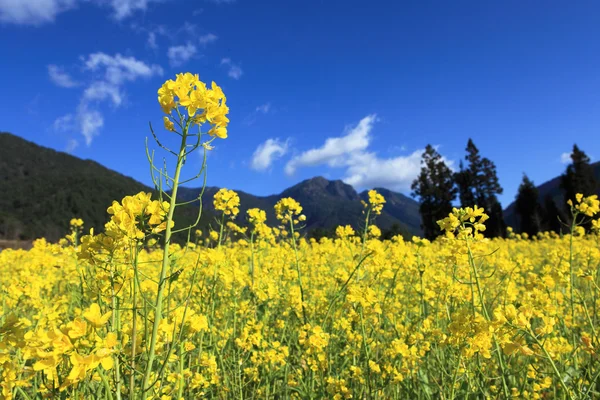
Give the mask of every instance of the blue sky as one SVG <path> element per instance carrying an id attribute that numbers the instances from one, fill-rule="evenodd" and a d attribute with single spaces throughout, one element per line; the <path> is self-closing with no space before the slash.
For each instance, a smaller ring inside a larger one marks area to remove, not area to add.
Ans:
<path id="1" fill-rule="evenodd" d="M 208 184 L 238 189 L 261 195 L 277 193 L 303 179 L 318 175 L 347 181 L 359 189 L 382 186 L 408 193 L 411 181 L 419 171 L 420 151 L 429 143 L 437 146 L 445 158 L 457 166 L 470 136 L 483 154 L 496 163 L 504 193 L 500 198 L 505 207 L 513 199 L 524 171 L 539 185 L 564 171 L 564 159 L 575 142 L 595 160 L 600 156 L 600 28 L 598 21 L 600 4 L 592 1 L 567 2 L 521 1 L 373 1 L 129 0 L 0 0 L 0 88 L 0 128 L 42 145 L 93 160 L 150 185 L 151 181 L 143 147 L 150 121 L 160 128 L 162 115 L 155 96 L 160 84 L 180 72 L 198 73 L 203 81 L 217 81 L 227 95 L 230 114 L 229 139 L 218 141 L 209 156 Z M 200 157 L 188 163 L 188 172 L 200 165 Z"/>

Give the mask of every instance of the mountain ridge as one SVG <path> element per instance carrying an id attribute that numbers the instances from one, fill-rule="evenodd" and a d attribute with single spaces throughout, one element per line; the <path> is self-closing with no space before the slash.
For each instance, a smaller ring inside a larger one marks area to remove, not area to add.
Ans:
<path id="1" fill-rule="evenodd" d="M 97 231 L 101 230 L 108 219 L 107 209 L 113 201 L 143 191 L 155 191 L 137 180 L 108 168 L 95 161 L 82 159 L 75 156 L 39 145 L 7 132 L 0 132 L 0 239 L 31 240 L 42 236 L 54 242 L 67 233 L 70 219 L 75 217 L 84 219 L 86 232 L 91 226 Z M 351 186 L 340 180 L 328 180 L 320 175 L 298 183 L 277 194 L 265 196 L 256 196 L 244 191 L 237 191 L 241 202 L 241 216 L 247 209 L 257 207 L 266 210 L 269 225 L 278 224 L 273 211 L 274 204 L 282 197 L 293 197 L 302 205 L 307 218 L 306 232 L 315 237 L 332 234 L 337 226 L 349 224 L 357 227 L 363 219 L 361 201 L 368 198 L 367 191 L 358 192 Z M 390 197 L 382 214 L 375 223 L 384 231 L 403 234 L 406 238 L 421 233 L 417 202 L 405 195 L 380 188 Z M 203 199 L 203 212 L 199 228 L 204 229 L 214 223 L 216 214 L 212 205 L 212 200 L 219 187 L 205 187 Z M 188 206 L 177 207 L 175 219 L 179 227 L 196 220 L 197 201 Z M 179 187 L 178 201 L 190 201 L 198 197 L 201 188 Z"/>
<path id="2" fill-rule="evenodd" d="M 113 201 L 143 191 L 156 192 L 152 188 L 128 176 L 110 169 L 93 160 L 79 158 L 72 155 L 42 146 L 6 132 L 0 132 L 0 240 L 29 240 L 42 237 L 55 241 L 67 233 L 70 219 L 76 217 L 84 219 L 86 230 L 93 226 L 95 230 L 100 230 L 108 219 L 106 210 Z M 267 212 L 267 222 L 271 225 L 278 225 L 273 209 L 276 202 L 283 197 L 293 197 L 301 204 L 307 217 L 306 232 L 315 237 L 332 234 L 338 225 L 350 225 L 358 228 L 363 218 L 361 200 L 368 201 L 368 190 L 359 192 L 341 180 L 328 180 L 320 175 L 302 181 L 275 194 L 260 196 L 236 189 L 241 201 L 241 216 L 249 208 L 261 208 Z M 382 214 L 375 223 L 390 235 L 399 233 L 406 237 L 421 234 L 419 204 L 409 196 L 384 188 L 375 188 L 387 199 Z M 213 195 L 221 188 L 210 186 L 205 188 L 200 229 L 215 225 L 216 214 L 212 204 Z M 537 186 L 542 204 L 545 196 L 549 194 L 559 207 L 564 201 L 558 176 Z M 179 207 L 176 211 L 176 222 L 181 226 L 196 220 L 196 210 L 193 205 L 186 207 Z M 201 188 L 179 187 L 178 197 L 179 201 L 191 201 L 198 197 Z M 513 200 L 503 212 L 508 225 L 518 228 L 519 220 Z M 600 180 L 600 162 L 592 163 L 597 178 Z"/>

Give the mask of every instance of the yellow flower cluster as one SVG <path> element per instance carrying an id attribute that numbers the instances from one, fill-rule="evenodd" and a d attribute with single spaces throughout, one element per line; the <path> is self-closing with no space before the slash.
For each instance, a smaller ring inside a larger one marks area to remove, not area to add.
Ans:
<path id="1" fill-rule="evenodd" d="M 265 211 L 257 208 L 253 208 L 247 210 L 248 221 L 251 226 L 252 233 L 259 238 L 266 239 L 272 239 L 273 237 L 272 228 L 266 224 L 266 220 L 267 220 Z"/>
<path id="2" fill-rule="evenodd" d="M 84 224 L 83 220 L 79 218 L 72 218 L 70 222 L 70 226 L 74 228 L 82 228 Z"/>
<path id="3" fill-rule="evenodd" d="M 288 224 L 293 221 L 294 225 L 306 220 L 305 216 L 301 214 L 303 208 L 301 206 L 297 201 L 292 198 L 288 197 L 289 198 L 283 198 L 276 203 L 275 208 L 276 217 L 284 224 Z"/>
<path id="4" fill-rule="evenodd" d="M 338 226 L 336 229 L 336 236 L 340 238 L 345 238 L 350 237 L 355 235 L 355 232 L 353 228 L 349 225 L 344 225 L 346 226 Z"/>
<path id="5" fill-rule="evenodd" d="M 456 231 L 459 238 L 470 236 L 475 236 L 477 239 L 482 237 L 480 233 L 486 230 L 485 224 L 483 223 L 489 219 L 488 215 L 484 213 L 484 209 L 474 206 L 473 208 L 469 207 L 459 209 L 455 208 L 453 210 L 449 215 L 449 216 L 437 222 L 441 229 L 445 231 L 448 236 L 453 236 Z"/>
<path id="6" fill-rule="evenodd" d="M 380 215 L 382 211 L 384 205 L 386 201 L 384 197 L 379 193 L 375 190 L 369 190 L 368 195 L 368 203 L 362 201 L 364 208 L 370 208 L 371 212 L 375 215 Z"/>
<path id="7" fill-rule="evenodd" d="M 215 208 L 215 210 L 223 212 L 227 216 L 234 217 L 238 215 L 239 211 L 240 200 L 239 196 L 235 191 L 222 188 L 215 194 L 213 203 Z"/>
<path id="8" fill-rule="evenodd" d="M 176 74 L 176 80 L 167 80 L 158 91 L 158 101 L 164 113 L 169 115 L 164 118 L 165 128 L 170 131 L 175 131 L 175 126 L 170 117 L 173 111 L 180 106 L 185 108 L 191 124 L 201 125 L 208 122 L 212 126 L 208 132 L 212 136 L 223 138 L 227 138 L 227 127 L 229 120 L 226 116 L 230 110 L 226 105 L 226 98 L 221 88 L 214 82 L 212 82 L 211 88 L 207 88 L 206 84 L 199 79 L 200 76 L 189 73 Z"/>
<path id="9" fill-rule="evenodd" d="M 574 206 L 572 201 L 568 200 L 569 205 L 577 211 L 589 217 L 592 217 L 596 214 L 600 212 L 600 201 L 597 195 L 593 195 L 585 197 L 580 192 L 576 196 L 576 203 Z"/>
<path id="10" fill-rule="evenodd" d="M 255 226 L 259 225 L 267 223 L 266 222 L 266 213 L 265 211 L 258 208 L 247 209 L 248 220 L 251 225 Z"/>
<path id="11" fill-rule="evenodd" d="M 129 239 L 142 239 L 149 233 L 158 233 L 166 229 L 166 223 L 164 219 L 169 209 L 169 203 L 156 200 L 151 200 L 151 193 L 147 193 L 141 192 L 134 196 L 126 196 L 121 203 L 114 201 L 107 211 L 112 216 L 110 223 Z"/>

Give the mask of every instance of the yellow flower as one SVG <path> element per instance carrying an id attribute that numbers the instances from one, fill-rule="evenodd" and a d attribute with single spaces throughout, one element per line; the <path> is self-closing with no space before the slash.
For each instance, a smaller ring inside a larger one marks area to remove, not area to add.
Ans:
<path id="1" fill-rule="evenodd" d="M 184 107 L 190 122 L 193 124 L 201 125 L 207 122 L 212 126 L 208 131 L 208 135 L 223 138 L 227 138 L 227 127 L 229 120 L 226 116 L 230 110 L 226 104 L 226 98 L 221 88 L 214 82 L 212 82 L 211 89 L 207 88 L 205 83 L 200 80 L 198 75 L 194 75 L 189 73 L 177 74 L 175 80 L 167 80 L 158 91 L 158 101 L 163 111 L 167 114 L 171 114 L 174 109 L 180 106 Z M 164 121 L 166 130 L 174 131 L 174 124 L 165 116 Z"/>
<path id="2" fill-rule="evenodd" d="M 576 199 L 578 204 L 574 207 L 579 211 L 587 216 L 592 217 L 597 213 L 600 212 L 600 202 L 597 195 L 593 195 L 583 198 L 583 194 L 577 194 Z"/>
<path id="3" fill-rule="evenodd" d="M 87 323 L 83 320 L 79 318 L 78 318 L 73 321 L 72 321 L 67 324 L 68 332 L 68 336 L 72 339 L 76 339 L 85 335 L 87 331 Z"/>
<path id="4" fill-rule="evenodd" d="M 165 129 L 170 131 L 175 132 L 175 127 L 173 122 L 166 116 L 163 117 L 164 125 Z"/>
<path id="5" fill-rule="evenodd" d="M 289 223 L 294 220 L 294 217 L 300 215 L 302 211 L 302 208 L 298 202 L 289 196 L 288 198 L 283 198 L 276 203 L 274 207 L 277 218 L 283 223 Z"/>
<path id="6" fill-rule="evenodd" d="M 70 222 L 70 226 L 77 228 L 78 228 L 82 227 L 84 223 L 82 219 L 78 218 L 72 218 Z"/>
<path id="7" fill-rule="evenodd" d="M 110 311 L 104 314 L 101 314 L 100 306 L 96 303 L 90 304 L 90 308 L 83 313 L 84 318 L 96 329 L 100 328 L 106 324 L 113 313 Z"/>
<path id="8" fill-rule="evenodd" d="M 368 205 L 370 208 L 372 213 L 376 215 L 380 215 L 383 208 L 383 206 L 386 202 L 385 198 L 375 190 L 370 190 L 368 193 L 368 197 L 369 201 Z M 365 203 L 364 203 L 366 208 L 367 204 Z"/>
<path id="9" fill-rule="evenodd" d="M 235 191 L 222 188 L 215 194 L 213 203 L 216 211 L 222 211 L 225 215 L 235 217 L 239 212 L 240 199 L 238 195 Z"/>
<path id="10" fill-rule="evenodd" d="M 349 225 L 345 225 L 347 226 L 338 226 L 336 229 L 336 235 L 340 238 L 344 238 L 349 237 L 354 235 L 355 233 L 354 229 Z"/>
<path id="11" fill-rule="evenodd" d="M 368 229 L 368 233 L 370 237 L 375 238 L 377 238 L 381 236 L 381 230 L 375 225 L 369 225 Z"/>

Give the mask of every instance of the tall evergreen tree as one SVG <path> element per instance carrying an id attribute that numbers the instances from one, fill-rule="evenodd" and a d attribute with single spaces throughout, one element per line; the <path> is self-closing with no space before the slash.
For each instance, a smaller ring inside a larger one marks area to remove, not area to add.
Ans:
<path id="1" fill-rule="evenodd" d="M 563 189 L 565 196 L 565 203 L 568 199 L 575 201 L 575 197 L 577 193 L 582 193 L 585 197 L 597 193 L 599 185 L 595 177 L 593 168 L 590 164 L 590 159 L 575 143 L 571 156 L 572 163 L 567 166 L 566 172 L 561 177 L 561 188 Z"/>
<path id="2" fill-rule="evenodd" d="M 473 185 L 474 183 L 471 175 L 468 169 L 466 169 L 462 160 L 461 160 L 459 164 L 459 171 L 454 174 L 454 178 L 457 188 L 459 199 L 461 206 L 471 205 L 469 206 L 475 205 L 476 200 L 473 194 Z"/>
<path id="3" fill-rule="evenodd" d="M 531 236 L 537 234 L 541 229 L 541 217 L 542 219 L 541 207 L 539 203 L 539 193 L 537 188 L 531 180 L 524 174 L 523 180 L 519 187 L 516 199 L 516 211 L 519 216 L 520 221 L 518 229 L 520 233 L 526 233 Z"/>
<path id="4" fill-rule="evenodd" d="M 455 174 L 455 178 L 462 207 L 472 207 L 476 205 L 484 208 L 490 217 L 489 221 L 486 224 L 487 227 L 486 232 L 487 236 L 492 237 L 504 236 L 506 231 L 506 227 L 503 216 L 502 208 L 497 198 L 497 194 L 502 194 L 503 190 L 499 183 L 496 170 L 495 164 L 490 160 L 481 156 L 478 149 L 470 138 L 466 148 L 467 154 L 464 159 L 469 163 L 466 167 L 461 163 L 460 170 Z"/>
<path id="5" fill-rule="evenodd" d="M 556 204 L 554 200 L 551 195 L 546 195 L 544 199 L 543 212 L 543 220 L 542 229 L 545 231 L 553 231 L 560 234 L 564 227 L 561 222 L 562 220 L 563 224 L 566 220 L 566 215 Z"/>
<path id="6" fill-rule="evenodd" d="M 413 182 L 411 188 L 413 191 L 412 195 L 419 198 L 420 206 L 420 211 L 424 235 L 427 239 L 432 240 L 442 232 L 436 222 L 448 216 L 452 209 L 452 202 L 456 196 L 456 190 L 453 179 L 453 174 L 440 155 L 433 146 L 427 145 L 421 161 L 422 166 L 420 174 Z"/>

